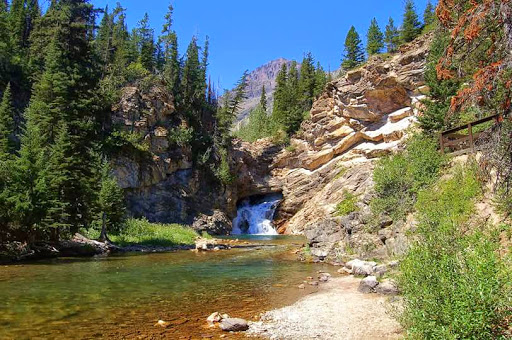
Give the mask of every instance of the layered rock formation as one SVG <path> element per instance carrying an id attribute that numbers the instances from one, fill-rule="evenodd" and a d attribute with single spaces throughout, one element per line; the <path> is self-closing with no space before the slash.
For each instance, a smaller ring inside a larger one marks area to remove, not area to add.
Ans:
<path id="1" fill-rule="evenodd" d="M 281 183 L 284 200 L 278 211 L 278 222 L 281 231 L 290 234 L 305 234 L 309 239 L 313 255 L 323 258 L 354 252 L 367 257 L 384 257 L 403 252 L 406 246 L 403 223 L 395 223 L 385 217 L 373 222 L 369 206 L 373 188 L 372 174 L 376 158 L 386 155 L 399 149 L 420 113 L 421 101 L 429 93 L 422 77 L 432 36 L 426 35 L 405 46 L 394 56 L 376 56 L 369 60 L 366 65 L 329 84 L 325 92 L 313 105 L 310 118 L 302 124 L 301 131 L 291 142 L 291 147 L 279 154 L 272 165 L 273 182 Z M 336 206 L 349 195 L 357 197 L 357 210 L 345 216 L 337 216 Z"/>

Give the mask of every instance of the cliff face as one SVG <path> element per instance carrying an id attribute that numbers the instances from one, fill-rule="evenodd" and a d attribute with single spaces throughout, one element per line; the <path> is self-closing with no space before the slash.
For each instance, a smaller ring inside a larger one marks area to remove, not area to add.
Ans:
<path id="1" fill-rule="evenodd" d="M 230 226 L 230 220 L 217 209 L 224 209 L 226 200 L 223 193 L 217 186 L 215 181 L 208 176 L 208 172 L 197 168 L 193 164 L 192 150 L 188 143 L 175 143 L 171 135 L 177 131 L 184 131 L 188 128 L 185 117 L 175 110 L 172 99 L 161 85 L 156 84 L 146 91 L 142 91 L 140 87 L 124 87 L 119 104 L 113 108 L 113 124 L 117 125 L 121 131 L 137 138 L 137 148 L 132 145 L 124 146 L 113 161 L 113 169 L 120 185 L 124 189 L 128 211 L 135 217 L 144 217 L 156 222 L 193 224 L 195 221 L 198 230 L 207 230 L 213 233 L 227 233 Z M 216 216 L 216 222 L 209 225 L 204 224 L 209 220 L 203 214 Z"/>
<path id="2" fill-rule="evenodd" d="M 310 118 L 302 124 L 301 131 L 291 142 L 291 146 L 277 155 L 271 167 L 274 182 L 280 183 L 284 199 L 278 211 L 278 222 L 281 232 L 289 234 L 306 234 L 312 246 L 312 253 L 320 257 L 333 256 L 335 251 L 343 252 L 351 249 L 370 257 L 381 257 L 401 252 L 405 246 L 404 226 L 384 218 L 378 222 L 379 230 L 367 230 L 367 222 L 371 215 L 368 204 L 372 196 L 372 173 L 376 159 L 401 148 L 409 130 L 413 127 L 420 112 L 421 101 L 428 92 L 423 76 L 432 35 L 426 35 L 403 47 L 399 53 L 390 57 L 381 56 L 373 57 L 361 68 L 350 72 L 344 77 L 329 84 L 325 92 L 313 105 Z M 357 211 L 345 216 L 336 216 L 336 206 L 350 194 L 357 197 Z"/>

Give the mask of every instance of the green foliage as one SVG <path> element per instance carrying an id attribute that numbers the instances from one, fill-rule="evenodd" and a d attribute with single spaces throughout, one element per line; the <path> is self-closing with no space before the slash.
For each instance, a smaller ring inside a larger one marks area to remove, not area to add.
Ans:
<path id="1" fill-rule="evenodd" d="M 155 66 L 155 57 L 156 49 L 154 39 L 154 31 L 150 28 L 149 23 L 149 17 L 147 13 L 145 13 L 144 17 L 138 24 L 138 26 L 135 32 L 137 35 L 136 40 L 138 44 L 139 60 L 143 67 L 150 72 L 154 70 Z"/>
<path id="2" fill-rule="evenodd" d="M 130 146 L 142 152 L 146 152 L 149 151 L 149 143 L 144 140 L 144 133 L 131 132 L 122 130 L 113 130 L 108 139 L 108 144 L 114 147 L 119 147 Z"/>
<path id="3" fill-rule="evenodd" d="M 430 0 L 428 0 L 423 16 L 423 21 L 425 28 L 432 27 L 436 21 L 435 8 Z"/>
<path id="4" fill-rule="evenodd" d="M 183 245 L 193 245 L 199 234 L 191 228 L 176 224 L 163 224 L 151 223 L 146 219 L 128 219 L 125 224 L 120 233 L 111 235 L 110 237 L 113 242 L 122 246 L 135 245 L 157 246 L 168 247 Z"/>
<path id="5" fill-rule="evenodd" d="M 454 79 L 446 80 L 439 80 L 437 75 L 436 66 L 439 60 L 442 56 L 449 42 L 450 36 L 440 28 L 431 46 L 429 55 L 427 60 L 427 64 L 425 72 L 425 80 L 430 89 L 429 98 L 423 102 L 427 108 L 423 110 L 423 114 L 419 119 L 422 129 L 428 133 L 434 134 L 448 127 L 449 123 L 446 118 L 448 112 L 450 108 L 450 103 L 451 99 L 457 92 L 461 82 Z"/>
<path id="6" fill-rule="evenodd" d="M 223 185 L 227 185 L 231 184 L 234 180 L 234 176 L 231 171 L 230 162 L 229 164 L 228 154 L 227 150 L 221 148 L 219 152 L 221 157 L 219 166 L 218 167 L 215 171 L 215 174 L 218 179 Z"/>
<path id="7" fill-rule="evenodd" d="M 0 161 L 5 161 L 14 150 L 14 144 L 12 139 L 14 132 L 14 123 L 13 119 L 14 111 L 11 88 L 9 83 L 3 93 L 2 99 L 0 103 Z"/>
<path id="8" fill-rule="evenodd" d="M 168 139 L 171 144 L 176 145 L 181 147 L 189 145 L 192 141 L 194 137 L 194 129 L 192 128 L 188 128 L 180 126 L 170 130 L 168 135 Z"/>
<path id="9" fill-rule="evenodd" d="M 401 263 L 401 273 L 399 281 L 404 297 L 403 311 L 400 320 L 412 339 L 490 339 L 505 338 L 511 313 L 509 308 L 512 297 L 510 288 L 511 270 L 500 258 L 498 253 L 499 237 L 493 228 L 477 227 L 472 217 L 475 200 L 480 192 L 480 185 L 476 177 L 476 171 L 472 167 L 456 169 L 452 178 L 442 180 L 435 186 L 420 192 L 416 206 L 418 217 L 417 239 Z"/>
<path id="10" fill-rule="evenodd" d="M 379 27 L 376 19 L 373 18 L 370 26 L 367 33 L 367 43 L 366 50 L 369 56 L 380 53 L 384 47 L 384 36 Z"/>
<path id="11" fill-rule="evenodd" d="M 249 142 L 253 142 L 259 139 L 268 137 L 272 135 L 272 128 L 270 118 L 260 105 L 250 112 L 247 123 L 243 125 L 236 131 L 233 133 L 236 137 Z"/>
<path id="12" fill-rule="evenodd" d="M 397 50 L 400 43 L 400 33 L 398 29 L 395 25 L 393 19 L 390 17 L 387 25 L 386 26 L 384 41 L 386 45 L 387 51 L 389 53 L 397 52 L 395 51 Z"/>
<path id="13" fill-rule="evenodd" d="M 344 46 L 344 54 L 341 66 L 342 66 L 344 70 L 350 70 L 362 64 L 365 60 L 364 51 L 362 46 L 362 42 L 354 26 L 352 26 L 349 31 L 346 38 Z"/>
<path id="14" fill-rule="evenodd" d="M 415 7 L 413 0 L 406 0 L 405 5 L 403 18 L 403 22 L 401 30 L 401 42 L 406 43 L 410 42 L 420 35 L 422 29 L 422 25 L 419 21 L 418 16 L 416 12 Z"/>
<path id="15" fill-rule="evenodd" d="M 380 160 L 374 172 L 375 189 L 378 196 L 371 203 L 372 211 L 376 214 L 386 213 L 396 220 L 404 218 L 412 209 L 419 191 L 431 184 L 436 180 L 443 164 L 443 158 L 437 150 L 437 141 L 423 135 L 417 135 L 410 138 L 407 143 L 407 147 L 405 151 L 389 157 Z"/>
<path id="16" fill-rule="evenodd" d="M 343 192 L 343 200 L 339 203 L 337 204 L 336 209 L 336 215 L 340 216 L 344 216 L 349 214 L 358 210 L 358 208 L 356 204 L 358 200 L 357 196 L 356 196 L 347 190 L 345 189 Z"/>
<path id="17" fill-rule="evenodd" d="M 105 222 L 106 230 L 110 233 L 118 233 L 123 226 L 125 219 L 125 208 L 124 195 L 123 191 L 118 184 L 117 179 L 112 175 L 110 167 L 107 162 L 104 162 L 102 173 L 101 184 L 98 199 L 100 213 L 98 217 L 98 222 L 101 223 Z"/>

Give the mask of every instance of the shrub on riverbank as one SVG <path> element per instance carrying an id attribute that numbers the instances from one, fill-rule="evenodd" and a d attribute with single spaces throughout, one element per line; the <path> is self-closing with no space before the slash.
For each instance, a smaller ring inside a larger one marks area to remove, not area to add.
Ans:
<path id="1" fill-rule="evenodd" d="M 415 241 L 401 264 L 400 286 L 404 295 L 403 313 L 400 320 L 412 339 L 484 339 L 507 338 L 508 319 L 512 316 L 510 309 L 512 298 L 510 287 L 511 271 L 498 254 L 499 235 L 494 229 L 478 223 L 474 216 L 474 202 L 481 192 L 475 169 L 469 167 L 457 169 L 451 178 L 442 180 L 435 186 L 420 192 L 416 206 L 418 222 Z"/>
<path id="2" fill-rule="evenodd" d="M 383 214 L 388 214 L 395 220 L 404 218 L 408 213 L 412 211 L 417 195 L 420 190 L 433 183 L 439 176 L 441 168 L 444 162 L 444 157 L 437 151 L 437 141 L 424 135 L 419 134 L 411 137 L 407 142 L 407 147 L 405 151 L 380 160 L 374 172 L 375 189 L 377 196 L 371 203 L 372 211 L 377 215 Z"/>

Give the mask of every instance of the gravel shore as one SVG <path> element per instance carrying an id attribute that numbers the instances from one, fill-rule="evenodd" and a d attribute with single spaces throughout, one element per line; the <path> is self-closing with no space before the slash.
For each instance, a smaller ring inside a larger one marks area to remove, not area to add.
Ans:
<path id="1" fill-rule="evenodd" d="M 373 294 L 363 294 L 357 291 L 360 280 L 349 276 L 340 278 L 333 278 L 328 283 L 322 284 L 320 292 L 307 296 L 290 306 L 274 310 L 263 314 L 260 321 L 251 323 L 248 335 L 284 340 L 321 339 L 359 340 L 366 339 L 399 339 L 403 337 L 400 326 L 394 318 L 389 315 L 389 298 Z"/>

